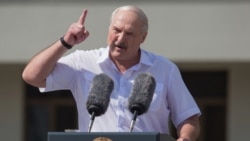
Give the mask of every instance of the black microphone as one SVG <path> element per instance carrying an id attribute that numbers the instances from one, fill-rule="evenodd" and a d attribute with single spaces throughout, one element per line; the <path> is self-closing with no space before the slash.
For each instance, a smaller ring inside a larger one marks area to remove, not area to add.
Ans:
<path id="1" fill-rule="evenodd" d="M 156 85 L 156 82 L 153 76 L 149 73 L 142 73 L 137 76 L 136 77 L 134 81 L 134 85 L 130 96 L 128 100 L 128 107 L 130 111 L 130 112 L 134 114 L 133 118 L 131 122 L 130 128 L 130 132 L 132 132 L 137 116 L 137 115 L 141 115 L 147 112 L 149 107 L 152 100 Z"/>
<path id="2" fill-rule="evenodd" d="M 99 74 L 94 77 L 91 85 L 90 92 L 87 99 L 86 106 L 88 111 L 91 116 L 90 123 L 88 128 L 88 132 L 90 132 L 95 118 L 95 116 L 99 116 L 105 113 L 108 107 L 109 102 L 110 100 L 110 96 L 114 88 L 114 83 L 112 79 L 108 76 L 107 75 L 102 73 L 103 74 Z"/>

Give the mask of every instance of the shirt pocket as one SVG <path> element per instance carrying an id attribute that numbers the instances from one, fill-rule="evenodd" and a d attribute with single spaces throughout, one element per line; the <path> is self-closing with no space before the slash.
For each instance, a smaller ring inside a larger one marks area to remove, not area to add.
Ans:
<path id="1" fill-rule="evenodd" d="M 154 94 L 149 108 L 149 111 L 154 111 L 156 112 L 160 107 L 161 104 L 162 106 L 162 100 L 164 99 L 163 96 L 163 84 L 161 83 L 157 83 L 156 86 Z"/>

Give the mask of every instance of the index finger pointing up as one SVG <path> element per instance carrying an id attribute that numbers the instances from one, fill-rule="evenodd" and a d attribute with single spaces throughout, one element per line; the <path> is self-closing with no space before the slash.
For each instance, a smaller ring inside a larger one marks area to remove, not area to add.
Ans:
<path id="1" fill-rule="evenodd" d="M 78 23 L 82 25 L 84 25 L 85 20 L 87 15 L 87 11 L 88 10 L 84 9 L 79 19 Z"/>

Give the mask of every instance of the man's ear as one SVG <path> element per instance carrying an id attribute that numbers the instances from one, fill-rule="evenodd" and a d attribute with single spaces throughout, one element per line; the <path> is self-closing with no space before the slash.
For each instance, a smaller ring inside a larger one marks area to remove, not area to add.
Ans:
<path id="1" fill-rule="evenodd" d="M 148 31 L 147 33 L 146 31 L 142 37 L 142 39 L 141 43 L 143 43 L 145 40 L 147 36 Z"/>

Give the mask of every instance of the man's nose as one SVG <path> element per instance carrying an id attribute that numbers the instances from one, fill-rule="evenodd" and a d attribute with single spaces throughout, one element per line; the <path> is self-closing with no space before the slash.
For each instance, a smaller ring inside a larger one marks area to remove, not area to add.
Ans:
<path id="1" fill-rule="evenodd" d="M 120 43 L 125 41 L 126 37 L 125 33 L 121 32 L 121 33 L 117 35 L 117 39 L 119 43 L 120 41 Z"/>

